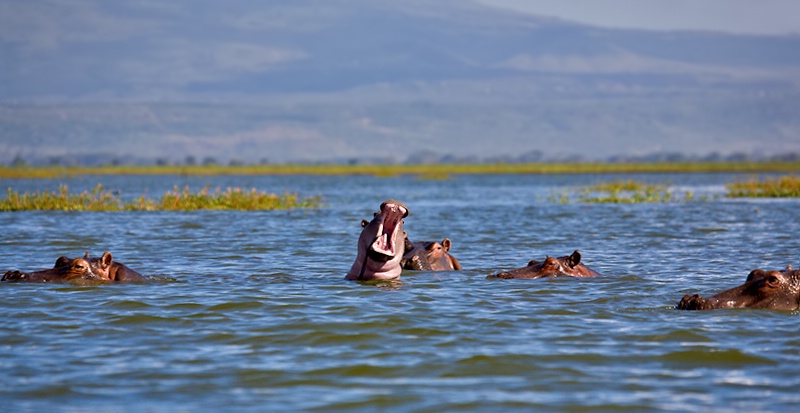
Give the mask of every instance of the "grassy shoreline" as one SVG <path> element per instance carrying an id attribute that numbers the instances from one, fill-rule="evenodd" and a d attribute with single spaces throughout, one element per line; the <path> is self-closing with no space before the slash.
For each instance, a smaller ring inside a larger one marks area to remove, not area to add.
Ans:
<path id="1" fill-rule="evenodd" d="M 447 164 L 425 165 L 324 165 L 298 164 L 226 166 L 222 165 L 190 166 L 167 165 L 163 166 L 125 166 L 75 167 L 52 166 L 40 167 L 20 167 L 0 166 L 0 179 L 48 179 L 68 176 L 91 175 L 293 175 L 366 175 L 381 176 L 414 175 L 444 177 L 451 175 L 476 174 L 571 174 L 594 173 L 601 174 L 624 173 L 737 173 L 800 172 L 800 162 L 700 162 L 662 163 L 543 163 L 521 164 Z"/>
<path id="2" fill-rule="evenodd" d="M 102 185 L 98 185 L 90 191 L 84 191 L 80 193 L 72 193 L 67 186 L 62 184 L 57 191 L 43 191 L 20 193 L 8 187 L 6 198 L 0 200 L 0 212 L 9 212 L 35 210 L 44 211 L 185 211 L 208 210 L 235 210 L 246 211 L 269 210 L 282 210 L 302 208 L 318 208 L 321 203 L 320 197 L 309 197 L 301 198 L 296 194 L 287 193 L 280 195 L 258 191 L 254 189 L 228 188 L 224 191 L 218 188 L 213 191 L 207 186 L 194 193 L 187 187 L 181 189 L 176 186 L 159 198 L 149 198 L 143 195 L 131 201 L 123 201 L 118 194 L 105 189 Z"/>

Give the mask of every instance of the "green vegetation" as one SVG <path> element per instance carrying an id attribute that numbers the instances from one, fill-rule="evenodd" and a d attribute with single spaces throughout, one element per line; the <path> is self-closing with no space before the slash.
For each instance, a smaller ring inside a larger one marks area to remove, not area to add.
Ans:
<path id="1" fill-rule="evenodd" d="M 403 164 L 389 165 L 318 165 L 302 164 L 266 165 L 187 165 L 129 166 L 71 167 L 53 166 L 49 167 L 9 166 L 0 166 L 0 179 L 47 178 L 82 175 L 369 175 L 383 177 L 391 177 L 401 175 L 418 175 L 426 177 L 439 177 L 463 174 L 553 174 L 576 173 L 649 173 L 735 172 L 744 173 L 771 172 L 800 172 L 800 162 L 685 162 L 683 163 L 541 163 L 519 164 L 442 164 L 420 165 Z"/>
<path id="2" fill-rule="evenodd" d="M 601 183 L 583 188 L 577 191 L 577 201 L 584 203 L 659 203 L 682 200 L 687 201 L 694 199 L 693 193 L 687 192 L 681 197 L 676 195 L 669 191 L 667 185 L 650 184 L 633 180 L 620 180 Z M 550 201 L 557 203 L 569 203 L 571 199 L 569 193 L 558 193 L 550 196 Z"/>
<path id="3" fill-rule="evenodd" d="M 299 208 L 314 208 L 320 205 L 320 197 L 312 197 L 301 199 L 295 194 L 279 195 L 261 192 L 252 189 L 248 191 L 237 188 L 229 188 L 224 192 L 218 188 L 212 193 L 207 186 L 197 193 L 192 193 L 187 186 L 181 190 L 176 187 L 157 200 L 149 199 L 143 195 L 133 202 L 124 202 L 118 196 L 99 185 L 90 191 L 86 191 L 76 194 L 70 193 L 67 185 L 61 185 L 57 191 L 28 193 L 21 194 L 9 188 L 7 192 L 7 198 L 0 200 L 0 211 L 46 210 L 51 211 L 145 211 L 168 210 L 180 211 L 203 210 L 281 210 Z"/>
<path id="4" fill-rule="evenodd" d="M 631 180 L 622 180 L 603 183 L 598 184 L 585 188 L 579 196 L 580 202 L 591 203 L 650 203 L 669 202 L 674 198 L 665 185 L 648 184 L 643 182 Z M 690 194 L 687 198 L 691 198 Z"/>
<path id="5" fill-rule="evenodd" d="M 745 181 L 737 181 L 726 185 L 728 192 L 727 197 L 800 197 L 800 176 L 788 175 L 764 180 L 752 179 Z"/>

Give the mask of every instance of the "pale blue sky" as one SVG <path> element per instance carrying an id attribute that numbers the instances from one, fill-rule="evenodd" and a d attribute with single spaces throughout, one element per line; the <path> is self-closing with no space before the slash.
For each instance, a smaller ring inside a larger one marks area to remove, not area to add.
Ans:
<path id="1" fill-rule="evenodd" d="M 477 0 L 478 2 L 546 16 L 551 16 L 583 23 L 606 27 L 635 28 L 663 30 L 706 30 L 739 33 L 766 34 L 800 34 L 800 1 L 794 0 Z"/>

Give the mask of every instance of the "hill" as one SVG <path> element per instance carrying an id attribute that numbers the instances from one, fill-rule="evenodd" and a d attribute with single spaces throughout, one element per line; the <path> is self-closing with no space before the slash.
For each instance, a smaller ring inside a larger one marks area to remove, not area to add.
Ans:
<path id="1" fill-rule="evenodd" d="M 121 2 L 45 0 L 38 2 L 10 1 L 0 6 L 0 61 L 12 63 L 0 65 L 0 163 L 18 156 L 40 159 L 93 157 L 121 162 L 158 158 L 168 162 L 212 158 L 217 161 L 270 162 L 369 159 L 401 161 L 416 154 L 447 154 L 457 160 L 539 152 L 550 158 L 597 158 L 665 152 L 694 154 L 746 152 L 777 153 L 800 150 L 800 36 L 752 36 L 697 32 L 657 32 L 605 29 L 495 9 L 468 1 L 306 0 L 287 2 L 186 0 Z"/>

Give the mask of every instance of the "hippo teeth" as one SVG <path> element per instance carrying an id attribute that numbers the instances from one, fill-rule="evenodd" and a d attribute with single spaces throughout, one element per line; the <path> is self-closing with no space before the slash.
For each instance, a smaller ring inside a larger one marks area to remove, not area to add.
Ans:
<path id="1" fill-rule="evenodd" d="M 389 235 L 384 233 L 378 236 L 372 245 L 372 249 L 376 252 L 390 256 L 393 254 L 393 250 L 392 246 L 389 242 Z"/>

